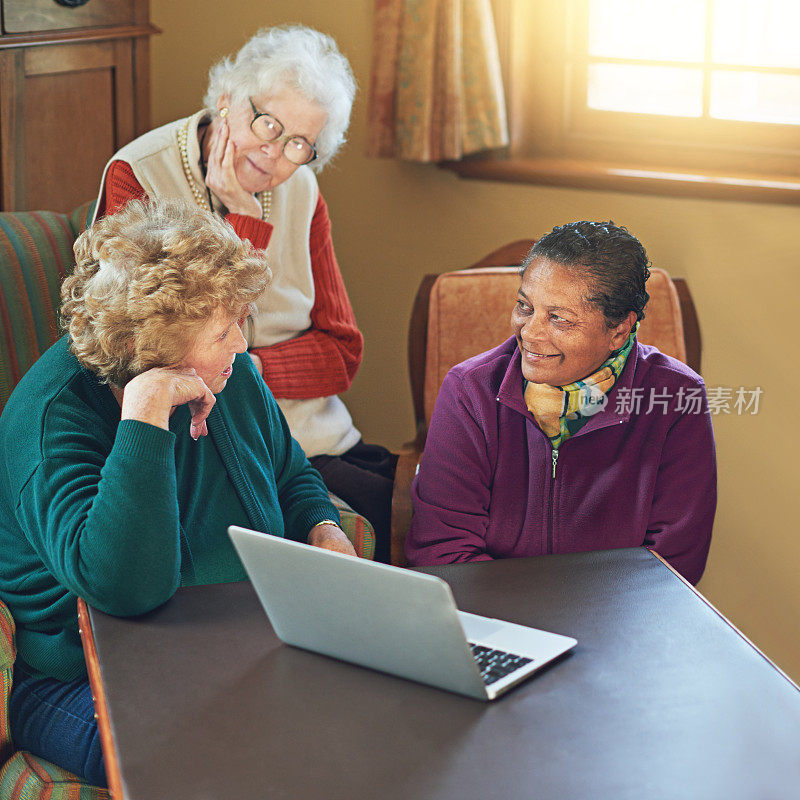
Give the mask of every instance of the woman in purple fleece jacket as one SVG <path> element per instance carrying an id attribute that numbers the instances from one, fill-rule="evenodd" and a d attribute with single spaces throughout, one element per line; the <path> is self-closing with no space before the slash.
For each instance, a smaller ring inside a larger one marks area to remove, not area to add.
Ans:
<path id="1" fill-rule="evenodd" d="M 558 227 L 536 243 L 523 264 L 519 294 L 510 319 L 515 336 L 498 347 L 455 366 L 446 377 L 438 397 L 418 475 L 412 487 L 414 516 L 405 548 L 411 565 L 436 564 L 640 546 L 654 549 L 691 583 L 699 581 L 707 558 L 716 503 L 715 447 L 704 383 L 701 377 L 681 362 L 637 341 L 636 331 L 647 301 L 648 257 L 640 242 L 623 228 L 608 223 L 578 222 Z"/>

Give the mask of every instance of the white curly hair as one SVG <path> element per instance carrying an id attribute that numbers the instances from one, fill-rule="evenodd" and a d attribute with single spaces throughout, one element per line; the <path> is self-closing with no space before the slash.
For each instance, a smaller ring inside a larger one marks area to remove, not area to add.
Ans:
<path id="1" fill-rule="evenodd" d="M 211 68 L 204 104 L 213 115 L 218 114 L 217 103 L 221 96 L 227 95 L 233 103 L 246 103 L 249 97 L 268 95 L 278 89 L 295 90 L 320 107 L 327 115 L 327 120 L 315 143 L 318 156 L 309 166 L 318 171 L 329 161 L 344 142 L 357 85 L 350 65 L 332 37 L 302 25 L 290 25 L 261 29 L 234 55 L 225 57 Z"/>

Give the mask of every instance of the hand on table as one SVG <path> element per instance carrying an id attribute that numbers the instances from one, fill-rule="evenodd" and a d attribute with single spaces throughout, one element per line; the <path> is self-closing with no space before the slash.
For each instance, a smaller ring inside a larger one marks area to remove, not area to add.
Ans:
<path id="1" fill-rule="evenodd" d="M 308 544 L 324 549 L 342 553 L 353 556 L 357 556 L 356 552 L 352 544 L 339 526 L 331 524 L 321 524 L 312 528 L 308 536 Z"/>
<path id="2" fill-rule="evenodd" d="M 215 396 L 193 368 L 173 367 L 171 368 L 153 368 L 133 378 L 124 388 L 122 399 L 122 419 L 132 419 L 152 424 L 165 430 L 169 430 L 169 419 L 174 409 L 188 403 L 191 414 L 190 436 L 195 440 L 208 434 L 206 420 L 216 401 Z"/>
<path id="3" fill-rule="evenodd" d="M 256 197 L 243 189 L 236 175 L 234 164 L 236 146 L 229 136 L 229 127 L 226 118 L 219 118 L 212 134 L 209 156 L 206 171 L 206 185 L 230 212 L 249 216 L 261 219 L 262 215 L 261 205 Z"/>

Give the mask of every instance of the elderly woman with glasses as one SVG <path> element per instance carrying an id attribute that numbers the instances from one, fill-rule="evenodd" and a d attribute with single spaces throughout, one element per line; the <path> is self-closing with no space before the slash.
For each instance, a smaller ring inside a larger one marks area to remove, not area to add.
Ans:
<path id="1" fill-rule="evenodd" d="M 395 457 L 382 447 L 364 444 L 339 394 L 349 387 L 361 361 L 363 344 L 334 253 L 330 219 L 314 174 L 330 160 L 344 141 L 356 88 L 350 65 L 329 36 L 299 25 L 261 30 L 234 55 L 223 59 L 211 69 L 203 110 L 145 134 L 117 152 L 104 171 L 96 216 L 114 213 L 131 198 L 179 197 L 226 218 L 240 237 L 265 250 L 275 277 L 269 291 L 260 297 L 243 327 L 251 358 L 277 400 L 294 435 L 331 490 L 371 521 L 376 531 L 376 559 L 388 560 L 389 513 Z"/>

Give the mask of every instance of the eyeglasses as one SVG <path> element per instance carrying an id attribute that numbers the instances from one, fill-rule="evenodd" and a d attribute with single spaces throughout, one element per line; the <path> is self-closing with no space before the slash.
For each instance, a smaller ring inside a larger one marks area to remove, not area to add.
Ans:
<path id="1" fill-rule="evenodd" d="M 268 143 L 283 141 L 282 153 L 289 161 L 297 165 L 306 165 L 317 158 L 317 152 L 314 146 L 301 137 L 284 135 L 284 126 L 275 118 L 269 114 L 257 111 L 252 99 L 248 97 L 254 116 L 250 124 L 252 131 L 257 138 L 263 142 Z"/>

